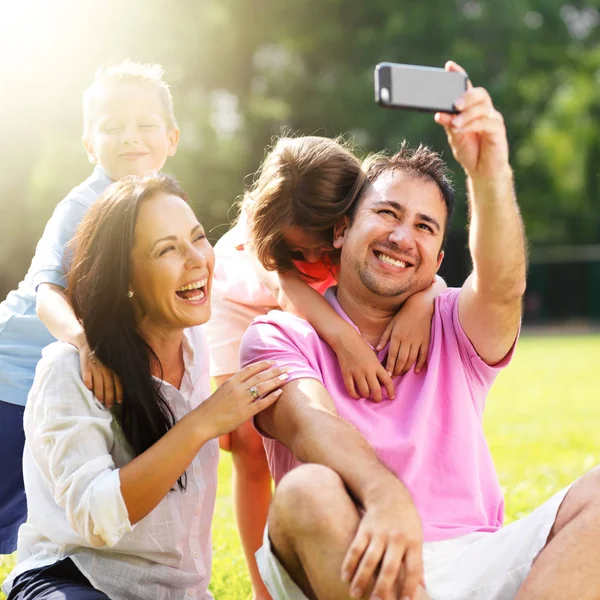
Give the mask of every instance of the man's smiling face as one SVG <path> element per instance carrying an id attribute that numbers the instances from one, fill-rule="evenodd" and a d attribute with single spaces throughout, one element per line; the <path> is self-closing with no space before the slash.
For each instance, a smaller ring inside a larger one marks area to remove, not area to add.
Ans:
<path id="1" fill-rule="evenodd" d="M 383 172 L 368 188 L 359 202 L 352 224 L 347 223 L 336 232 L 335 246 L 342 248 L 339 282 L 355 294 L 361 294 L 360 282 L 371 294 L 382 297 L 392 297 L 404 302 L 410 295 L 429 287 L 444 257 L 441 250 L 447 218 L 447 209 L 440 189 L 434 181 L 399 170 Z"/>

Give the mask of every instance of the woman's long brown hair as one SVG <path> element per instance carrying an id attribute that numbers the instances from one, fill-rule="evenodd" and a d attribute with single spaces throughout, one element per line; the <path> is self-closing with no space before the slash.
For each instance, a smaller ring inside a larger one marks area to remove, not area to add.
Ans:
<path id="1" fill-rule="evenodd" d="M 160 192 L 175 195 L 187 201 L 187 197 L 175 179 L 162 173 L 142 177 L 126 177 L 111 185 L 93 205 L 81 223 L 70 245 L 73 259 L 69 274 L 67 293 L 77 317 L 82 322 L 89 346 L 96 356 L 119 376 L 123 387 L 123 403 L 115 407 L 113 411 L 135 456 L 140 455 L 160 439 L 175 423 L 175 417 L 161 391 L 161 384 L 151 376 L 153 371 L 162 374 L 162 368 L 156 354 L 138 331 L 132 304 L 128 294 L 131 277 L 131 257 L 136 223 L 140 205 Z M 178 480 L 179 489 L 185 489 L 185 473 Z"/>

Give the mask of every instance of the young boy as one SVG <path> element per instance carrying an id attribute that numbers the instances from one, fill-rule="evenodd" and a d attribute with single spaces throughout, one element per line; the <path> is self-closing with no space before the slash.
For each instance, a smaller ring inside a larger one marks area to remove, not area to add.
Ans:
<path id="1" fill-rule="evenodd" d="M 70 260 L 65 248 L 88 209 L 109 184 L 127 175 L 142 175 L 152 170 L 162 170 L 168 156 L 175 155 L 179 137 L 169 85 L 164 81 L 162 67 L 126 61 L 119 65 L 98 70 L 94 81 L 83 95 L 83 143 L 91 163 L 96 165 L 92 175 L 67 195 L 57 206 L 43 233 L 26 277 L 0 306 L 0 457 L 3 467 L 3 476 L 0 480 L 0 554 L 12 553 L 16 548 L 18 527 L 26 518 L 26 503 L 22 479 L 23 427 L 23 411 L 42 349 L 57 338 L 79 348 L 82 374 L 86 384 L 108 408 L 121 397 L 120 381 L 91 354 L 81 326 L 74 314 L 65 294 L 66 280 L 65 270 Z"/>

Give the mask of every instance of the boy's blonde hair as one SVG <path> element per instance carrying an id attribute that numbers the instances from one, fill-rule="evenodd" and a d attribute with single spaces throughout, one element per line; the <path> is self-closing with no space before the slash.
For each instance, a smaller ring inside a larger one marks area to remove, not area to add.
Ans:
<path id="1" fill-rule="evenodd" d="M 169 84 L 164 79 L 164 69 L 160 64 L 140 63 L 129 60 L 126 60 L 116 65 L 100 68 L 96 71 L 94 81 L 83 93 L 83 119 L 84 123 L 83 134 L 84 139 L 89 136 L 93 111 L 93 104 L 99 90 L 111 84 L 120 83 L 144 83 L 153 85 L 158 93 L 164 110 L 164 114 L 168 130 L 176 129 L 177 123 L 174 115 L 173 102 Z"/>

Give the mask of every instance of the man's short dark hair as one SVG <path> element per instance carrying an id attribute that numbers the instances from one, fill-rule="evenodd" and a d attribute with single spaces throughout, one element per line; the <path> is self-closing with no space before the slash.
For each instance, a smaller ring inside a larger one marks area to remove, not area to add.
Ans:
<path id="1" fill-rule="evenodd" d="M 398 152 L 391 156 L 381 153 L 374 154 L 367 157 L 363 164 L 363 169 L 366 174 L 366 182 L 360 195 L 347 214 L 351 224 L 356 211 L 369 187 L 369 183 L 372 183 L 385 173 L 399 170 L 409 175 L 428 181 L 434 182 L 440 190 L 447 210 L 446 220 L 441 248 L 443 250 L 447 239 L 454 207 L 455 193 L 450 178 L 450 172 L 446 164 L 438 153 L 421 144 L 417 149 L 410 149 L 404 140 Z"/>

